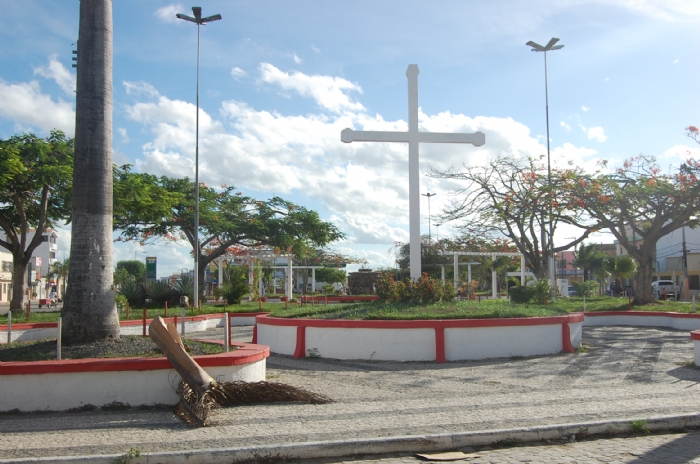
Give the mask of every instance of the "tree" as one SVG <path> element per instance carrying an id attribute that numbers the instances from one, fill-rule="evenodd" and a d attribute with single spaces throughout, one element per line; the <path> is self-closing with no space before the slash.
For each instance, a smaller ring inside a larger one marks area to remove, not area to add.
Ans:
<path id="1" fill-rule="evenodd" d="M 616 257 L 609 256 L 604 262 L 603 270 L 612 278 L 615 283 L 615 293 L 618 294 L 622 288 L 621 279 L 628 279 L 633 276 L 637 268 L 636 263 L 628 256 L 614 256 Z"/>
<path id="2" fill-rule="evenodd" d="M 548 182 L 547 167 L 536 160 L 521 161 L 510 157 L 498 157 L 483 167 L 466 167 L 461 171 L 454 168 L 444 171 L 431 170 L 429 176 L 464 181 L 464 187 L 452 192 L 459 197 L 452 201 L 441 216 L 442 222 L 456 220 L 464 221 L 460 228 L 467 235 L 479 237 L 507 237 L 525 257 L 528 267 L 538 279 L 546 278 L 550 253 L 556 254 L 582 242 L 595 230 L 595 226 L 583 225 L 579 219 L 580 210 L 568 208 L 565 202 L 560 201 L 558 192 L 561 186 L 557 183 L 564 175 L 552 177 L 552 183 Z M 560 246 L 551 247 L 551 238 L 549 233 L 550 221 L 553 235 L 560 224 L 568 224 L 581 228 L 578 238 Z M 567 176 L 576 176 L 581 169 L 574 168 L 560 171 Z"/>
<path id="3" fill-rule="evenodd" d="M 70 259 L 67 259 L 63 261 L 57 261 L 52 265 L 51 269 L 56 277 L 56 286 L 60 291 L 61 299 L 65 294 L 66 288 L 65 281 L 68 275 L 69 269 Z"/>
<path id="4" fill-rule="evenodd" d="M 13 256 L 12 288 L 13 293 L 10 305 L 11 310 L 20 310 L 25 306 L 24 297 L 27 280 L 27 266 L 35 249 L 42 243 L 43 232 L 54 226 L 56 222 L 70 217 L 70 196 L 73 166 L 73 141 L 59 131 L 52 131 L 48 138 L 41 139 L 31 134 L 17 135 L 5 140 L 0 140 L 0 226 L 5 236 L 0 238 L 0 245 L 8 250 Z"/>
<path id="5" fill-rule="evenodd" d="M 72 344 L 119 338 L 120 329 L 113 285 L 112 244 L 113 185 L 112 172 L 112 0 L 82 0 L 80 4 L 77 77 L 75 156 L 72 207 L 72 225 L 70 263 L 67 292 L 62 310 L 64 343 Z"/>
<path id="6" fill-rule="evenodd" d="M 317 281 L 324 282 L 329 284 L 342 283 L 347 280 L 347 274 L 344 269 L 328 268 L 321 268 L 316 270 L 315 276 Z"/>
<path id="7" fill-rule="evenodd" d="M 668 174 L 663 173 L 653 157 L 639 156 L 628 160 L 618 169 L 577 176 L 561 176 L 562 193 L 568 197 L 569 204 L 586 212 L 590 220 L 609 230 L 627 252 L 639 264 L 634 301 L 635 305 L 654 303 L 654 299 L 650 292 L 654 266 L 654 258 L 658 240 L 665 235 L 684 226 L 697 227 L 700 223 L 698 216 L 700 209 L 700 162 L 689 158 L 685 163 Z M 608 169 L 604 161 L 601 169 Z"/>
<path id="8" fill-rule="evenodd" d="M 584 281 L 588 280 L 590 274 L 595 274 L 604 269 L 604 268 L 608 255 L 604 252 L 596 250 L 596 245 L 592 244 L 586 245 L 581 243 L 578 249 L 574 251 L 574 260 L 572 263 L 574 266 L 583 270 L 583 275 Z"/>
<path id="9" fill-rule="evenodd" d="M 218 190 L 201 183 L 199 200 L 200 228 L 199 289 L 204 289 L 204 270 L 209 263 L 238 248 L 254 249 L 264 247 L 290 252 L 297 256 L 303 256 L 311 249 L 322 247 L 345 236 L 335 225 L 321 220 L 316 212 L 277 197 L 262 201 L 244 195 L 233 187 L 223 185 Z M 187 240 L 194 251 L 194 183 L 187 178 L 179 179 L 132 172 L 129 165 L 114 168 L 115 184 L 115 229 L 120 231 L 120 240 L 136 240 L 144 244 L 149 241 L 160 239 L 173 240 Z"/>
<path id="10" fill-rule="evenodd" d="M 130 275 L 133 279 L 133 280 L 141 282 L 145 280 L 146 267 L 143 261 L 137 260 L 122 260 L 117 263 L 116 268 L 117 270 L 124 269 L 128 275 Z"/>

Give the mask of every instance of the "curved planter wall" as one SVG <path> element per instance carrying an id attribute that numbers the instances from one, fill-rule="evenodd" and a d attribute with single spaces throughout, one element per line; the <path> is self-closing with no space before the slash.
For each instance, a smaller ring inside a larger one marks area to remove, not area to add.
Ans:
<path id="1" fill-rule="evenodd" d="M 561 316 L 538 318 L 435 320 L 398 321 L 361 321 L 275 318 L 267 316 L 258 316 L 254 342 L 269 345 L 272 352 L 296 357 L 319 356 L 330 358 L 407 361 L 435 361 L 439 362 L 515 356 L 525 356 L 557 353 L 562 351 L 571 352 L 580 347 L 583 313 Z"/>
<path id="2" fill-rule="evenodd" d="M 695 361 L 695 365 L 700 367 L 700 330 L 696 330 L 698 331 L 692 331 L 690 334 L 693 341 L 694 347 Z"/>
<path id="3" fill-rule="evenodd" d="M 23 411 L 52 410 L 65 410 L 89 404 L 100 406 L 114 402 L 127 403 L 131 405 L 174 404 L 180 400 L 175 391 L 180 378 L 167 359 L 163 358 L 151 358 L 80 359 L 76 360 L 26 362 L 0 362 L 0 411 L 16 409 Z M 195 357 L 196 361 L 217 381 L 229 381 L 240 380 L 252 382 L 265 380 L 266 359 L 269 355 L 269 348 L 262 345 L 234 343 L 239 349 L 228 353 Z"/>
<path id="4" fill-rule="evenodd" d="M 696 330 L 700 330 L 700 314 L 696 314 L 665 312 L 629 311 L 610 311 L 604 312 L 586 312 L 584 326 L 613 326 L 617 325 L 630 326 L 642 326 L 663 327 L 689 331 Z"/>

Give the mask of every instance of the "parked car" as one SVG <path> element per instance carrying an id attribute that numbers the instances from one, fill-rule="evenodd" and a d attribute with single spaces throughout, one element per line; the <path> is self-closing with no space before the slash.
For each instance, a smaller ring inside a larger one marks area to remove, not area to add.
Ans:
<path id="1" fill-rule="evenodd" d="M 677 285 L 676 286 L 672 280 L 660 280 L 652 283 L 652 293 L 656 299 L 665 299 L 674 298 L 677 302 L 680 298 L 681 292 L 681 287 Z"/>
<path id="2" fill-rule="evenodd" d="M 568 286 L 568 296 L 570 297 L 578 295 L 573 286 Z"/>

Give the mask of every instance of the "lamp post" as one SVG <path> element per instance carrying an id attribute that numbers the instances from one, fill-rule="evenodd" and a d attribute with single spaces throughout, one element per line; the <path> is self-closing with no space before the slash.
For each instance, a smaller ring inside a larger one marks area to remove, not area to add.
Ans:
<path id="1" fill-rule="evenodd" d="M 195 158 L 195 208 L 194 231 L 194 266 L 193 291 L 195 300 L 193 303 L 197 308 L 199 299 L 198 276 L 199 268 L 198 264 L 200 252 L 198 233 L 199 221 L 199 171 L 198 167 L 199 153 L 199 74 L 200 52 L 200 26 L 218 20 L 222 19 L 220 14 L 213 15 L 208 17 L 202 18 L 202 7 L 192 7 L 194 17 L 181 14 L 176 14 L 177 18 L 197 24 L 197 50 L 196 105 L 196 135 Z M 184 332 L 184 317 L 183 319 L 183 334 Z"/>
<path id="2" fill-rule="evenodd" d="M 430 204 L 430 199 L 431 197 L 436 195 L 435 193 L 431 193 L 430 192 L 421 195 L 428 197 L 428 208 L 429 212 L 428 216 L 429 222 L 429 246 L 431 243 L 431 223 Z"/>
<path id="3" fill-rule="evenodd" d="M 551 189 L 551 173 L 550 150 L 549 120 L 548 111 L 548 94 L 547 67 L 546 52 L 551 51 L 558 50 L 564 47 L 564 45 L 554 45 L 560 40 L 557 38 L 552 38 L 544 47 L 532 41 L 527 42 L 526 45 L 532 47 L 532 51 L 537 52 L 543 52 L 544 56 L 545 86 L 546 112 L 546 125 L 547 147 L 548 178 L 547 183 L 550 190 L 550 195 L 552 194 Z M 550 257 L 549 261 L 550 277 L 552 280 L 552 286 L 553 300 L 556 293 L 555 287 L 556 285 L 556 278 L 554 264 L 552 215 L 551 210 L 551 203 L 550 205 L 549 232 Z"/>
<path id="4" fill-rule="evenodd" d="M 436 225 L 436 240 L 438 243 L 439 245 L 439 227 L 443 224 L 439 223 L 437 224 Z"/>

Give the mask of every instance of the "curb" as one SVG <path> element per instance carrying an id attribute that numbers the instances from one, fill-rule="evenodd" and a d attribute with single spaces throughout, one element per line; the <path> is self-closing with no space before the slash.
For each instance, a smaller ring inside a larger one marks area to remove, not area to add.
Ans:
<path id="1" fill-rule="evenodd" d="M 147 453 L 138 458 L 127 458 L 130 464 L 160 463 L 164 464 L 225 463 L 239 463 L 258 460 L 294 460 L 324 458 L 337 458 L 360 455 L 446 451 L 475 446 L 485 446 L 508 442 L 524 443 L 575 436 L 581 438 L 586 436 L 603 434 L 618 435 L 631 432 L 633 418 L 625 419 L 492 430 L 428 435 L 403 436 L 371 439 L 360 439 L 282 444 L 202 450 Z M 11 463 L 23 463 L 60 464 L 73 463 L 112 464 L 127 456 L 112 454 L 106 455 L 0 459 L 0 464 Z M 700 412 L 682 415 L 662 416 L 647 419 L 646 430 L 658 432 L 700 426 Z"/>

